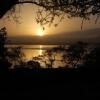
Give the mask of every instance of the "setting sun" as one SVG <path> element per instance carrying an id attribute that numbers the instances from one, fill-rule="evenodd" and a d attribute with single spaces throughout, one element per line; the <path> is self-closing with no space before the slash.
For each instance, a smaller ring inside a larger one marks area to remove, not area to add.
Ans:
<path id="1" fill-rule="evenodd" d="M 44 31 L 42 30 L 38 30 L 37 35 L 39 36 L 43 36 L 44 35 Z"/>

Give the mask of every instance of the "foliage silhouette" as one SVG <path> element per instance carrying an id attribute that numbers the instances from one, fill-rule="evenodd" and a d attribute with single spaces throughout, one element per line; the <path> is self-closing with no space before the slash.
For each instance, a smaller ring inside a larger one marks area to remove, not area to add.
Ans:
<path id="1" fill-rule="evenodd" d="M 0 59 L 5 59 L 5 52 L 3 52 L 7 49 L 4 47 L 4 45 L 6 41 L 6 34 L 7 36 L 6 28 L 4 27 L 0 29 Z"/>
<path id="2" fill-rule="evenodd" d="M 6 57 L 7 55 L 6 59 L 7 58 L 9 62 L 13 63 L 15 65 L 22 64 L 24 62 L 24 58 L 25 56 L 23 52 L 22 53 L 22 48 L 20 47 L 13 47 L 15 48 L 10 48 L 7 50 L 7 54 Z"/>
<path id="3" fill-rule="evenodd" d="M 7 32 L 5 27 L 4 27 L 0 29 L 0 67 L 1 65 L 3 69 L 5 66 L 7 70 L 9 66 L 10 68 L 14 63 L 17 64 L 22 64 L 23 60 L 24 54 L 21 49 L 21 47 L 17 47 L 11 48 L 6 47 L 6 46 Z"/>
<path id="4" fill-rule="evenodd" d="M 10 67 L 12 65 L 11 62 L 10 64 L 6 58 L 7 50 L 7 48 L 5 46 L 7 36 L 5 35 L 7 35 L 6 28 L 4 27 L 0 29 L 0 70 L 1 68 L 0 72 L 5 71 L 6 72 L 9 66 Z"/>
<path id="5" fill-rule="evenodd" d="M 76 68 L 81 64 L 82 64 L 83 59 L 84 57 L 87 53 L 87 43 L 84 43 L 80 41 L 74 44 L 70 45 L 66 51 L 66 52 L 63 56 L 63 58 L 66 63 L 66 65 L 72 68 Z"/>
<path id="6" fill-rule="evenodd" d="M 37 56 L 39 57 L 33 57 L 34 62 L 35 61 L 39 61 L 40 63 L 44 63 L 44 66 L 46 66 L 46 68 L 54 68 L 54 64 L 56 61 L 61 62 L 62 62 L 62 59 L 58 59 L 57 55 L 59 54 L 59 55 L 66 49 L 62 46 L 60 46 L 53 48 L 45 51 L 45 52 L 42 53 L 44 54 Z"/>
<path id="7" fill-rule="evenodd" d="M 37 69 L 41 68 L 40 64 L 38 62 L 31 60 L 27 62 L 28 69 L 29 68 L 33 69 Z"/>
<path id="8" fill-rule="evenodd" d="M 33 60 L 36 61 L 40 61 L 40 63 L 43 62 L 45 64 L 46 68 L 53 68 L 53 64 L 55 60 L 55 55 L 49 50 L 44 53 L 44 54 L 37 57 L 33 57 Z"/>
<path id="9" fill-rule="evenodd" d="M 89 67 L 98 67 L 99 69 L 100 65 L 100 47 L 96 47 L 90 51 L 84 58 L 84 66 Z"/>
<path id="10" fill-rule="evenodd" d="M 28 3 L 34 4 L 38 6 L 40 6 L 40 7 L 37 12 L 37 16 L 36 21 L 42 25 L 48 24 L 51 25 L 56 17 L 60 18 L 59 19 L 59 22 L 63 20 L 65 18 L 79 17 L 82 18 L 82 25 L 84 20 L 89 20 L 92 14 L 93 16 L 95 15 L 97 16 L 96 21 L 97 22 L 99 18 L 100 14 L 100 1 L 98 0 L 1 0 L 0 3 L 0 18 L 2 18 L 5 13 L 12 8 L 11 12 L 14 12 L 16 9 L 15 5 L 19 4 L 23 4 Z M 57 24 L 54 25 L 57 26 Z"/>

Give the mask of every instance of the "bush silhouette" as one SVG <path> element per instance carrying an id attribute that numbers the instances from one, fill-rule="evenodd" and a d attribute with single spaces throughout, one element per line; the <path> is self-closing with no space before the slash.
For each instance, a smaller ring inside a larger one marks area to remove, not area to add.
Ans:
<path id="1" fill-rule="evenodd" d="M 82 62 L 83 58 L 85 55 L 87 51 L 86 52 L 87 44 L 80 41 L 74 44 L 70 45 L 63 56 L 64 61 L 66 62 L 66 66 L 68 67 L 68 66 L 72 68 L 77 68 Z"/>
<path id="2" fill-rule="evenodd" d="M 9 67 L 13 64 L 9 63 L 7 59 L 6 60 L 7 48 L 5 47 L 6 39 L 7 38 L 6 35 L 7 35 L 6 28 L 4 27 L 0 29 L 0 67 L 1 71 L 6 71 L 8 68 Z"/>
<path id="3" fill-rule="evenodd" d="M 41 68 L 40 64 L 38 62 L 30 60 L 30 61 L 27 62 L 28 69 L 29 68 L 33 69 L 37 69 Z"/>
<path id="4" fill-rule="evenodd" d="M 90 52 L 90 53 L 85 56 L 84 61 L 84 66 L 91 67 L 99 67 L 100 65 L 100 47 L 96 47 L 91 51 Z"/>

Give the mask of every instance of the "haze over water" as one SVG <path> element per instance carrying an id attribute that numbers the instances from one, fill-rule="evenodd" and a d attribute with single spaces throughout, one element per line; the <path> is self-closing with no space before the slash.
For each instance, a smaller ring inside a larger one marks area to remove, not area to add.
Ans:
<path id="1" fill-rule="evenodd" d="M 42 55 L 44 51 L 58 46 L 59 45 L 6 45 L 10 48 L 15 47 L 20 47 L 18 46 L 22 47 L 22 51 L 25 55 L 26 60 L 31 60 L 33 56 L 34 57 L 37 56 Z"/>
<path id="2" fill-rule="evenodd" d="M 38 57 L 43 55 L 46 50 L 50 50 L 51 49 L 60 46 L 58 45 L 8 45 L 6 46 L 10 48 L 17 47 L 22 47 L 22 49 L 21 49 L 25 56 L 24 59 L 25 62 L 30 61 L 32 60 L 33 62 L 33 57 Z M 64 63 L 60 60 L 62 59 L 61 55 L 63 54 L 60 53 L 56 53 L 55 58 L 55 60 L 53 66 L 54 68 L 63 67 L 64 65 Z M 36 60 L 40 63 L 41 67 L 46 68 L 46 66 L 44 62 L 45 61 L 42 61 Z M 48 63 L 48 59 L 47 61 L 45 56 L 42 57 L 44 57 L 43 60 L 46 60 Z"/>

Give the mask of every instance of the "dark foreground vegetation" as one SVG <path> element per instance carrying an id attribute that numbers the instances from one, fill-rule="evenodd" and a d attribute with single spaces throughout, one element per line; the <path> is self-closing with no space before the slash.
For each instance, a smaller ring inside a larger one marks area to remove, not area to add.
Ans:
<path id="1" fill-rule="evenodd" d="M 88 68 L 82 67 L 84 68 L 70 69 L 33 69 L 28 69 L 22 68 L 11 70 L 10 71 L 6 70 L 0 73 L 0 88 L 1 96 L 30 96 L 30 95 L 37 98 L 46 97 L 50 98 L 54 97 L 69 98 L 67 97 L 73 98 L 73 96 L 76 97 L 80 98 L 81 97 L 88 97 L 99 96 L 100 94 L 100 68 L 95 68 L 95 65 L 94 67 Z"/>
<path id="2" fill-rule="evenodd" d="M 24 62 L 22 58 L 23 57 L 23 53 L 21 51 L 19 47 L 18 48 L 14 48 L 10 50 L 6 47 L 5 48 L 6 37 L 6 33 L 7 33 L 5 28 L 0 29 L 0 91 L 2 96 L 8 95 L 8 96 L 12 95 L 21 96 L 26 96 L 31 95 L 38 98 L 42 96 L 42 97 L 46 97 L 47 95 L 50 99 L 53 96 L 61 97 L 62 99 L 62 96 L 67 98 L 68 96 L 72 97 L 74 96 L 76 97 L 99 96 L 100 94 L 100 48 L 99 46 L 91 47 L 88 48 L 88 44 L 82 42 L 78 42 L 74 44 L 73 44 L 66 49 L 66 47 L 62 46 L 57 47 L 47 51 L 45 53 L 43 56 L 36 57 L 32 60 L 27 62 Z M 61 61 L 64 62 L 64 67 L 55 68 L 54 70 L 53 65 L 53 64 L 56 59 L 55 54 L 58 52 L 64 52 L 63 56 Z M 40 64 L 39 64 L 37 60 L 45 62 L 45 64 L 47 68 L 41 68 Z M 44 55 L 49 58 L 48 59 L 47 63 L 46 60 L 43 61 Z M 10 68 L 13 64 L 14 62 L 14 69 L 10 69 Z M 34 95 L 37 94 L 38 96 Z"/>

